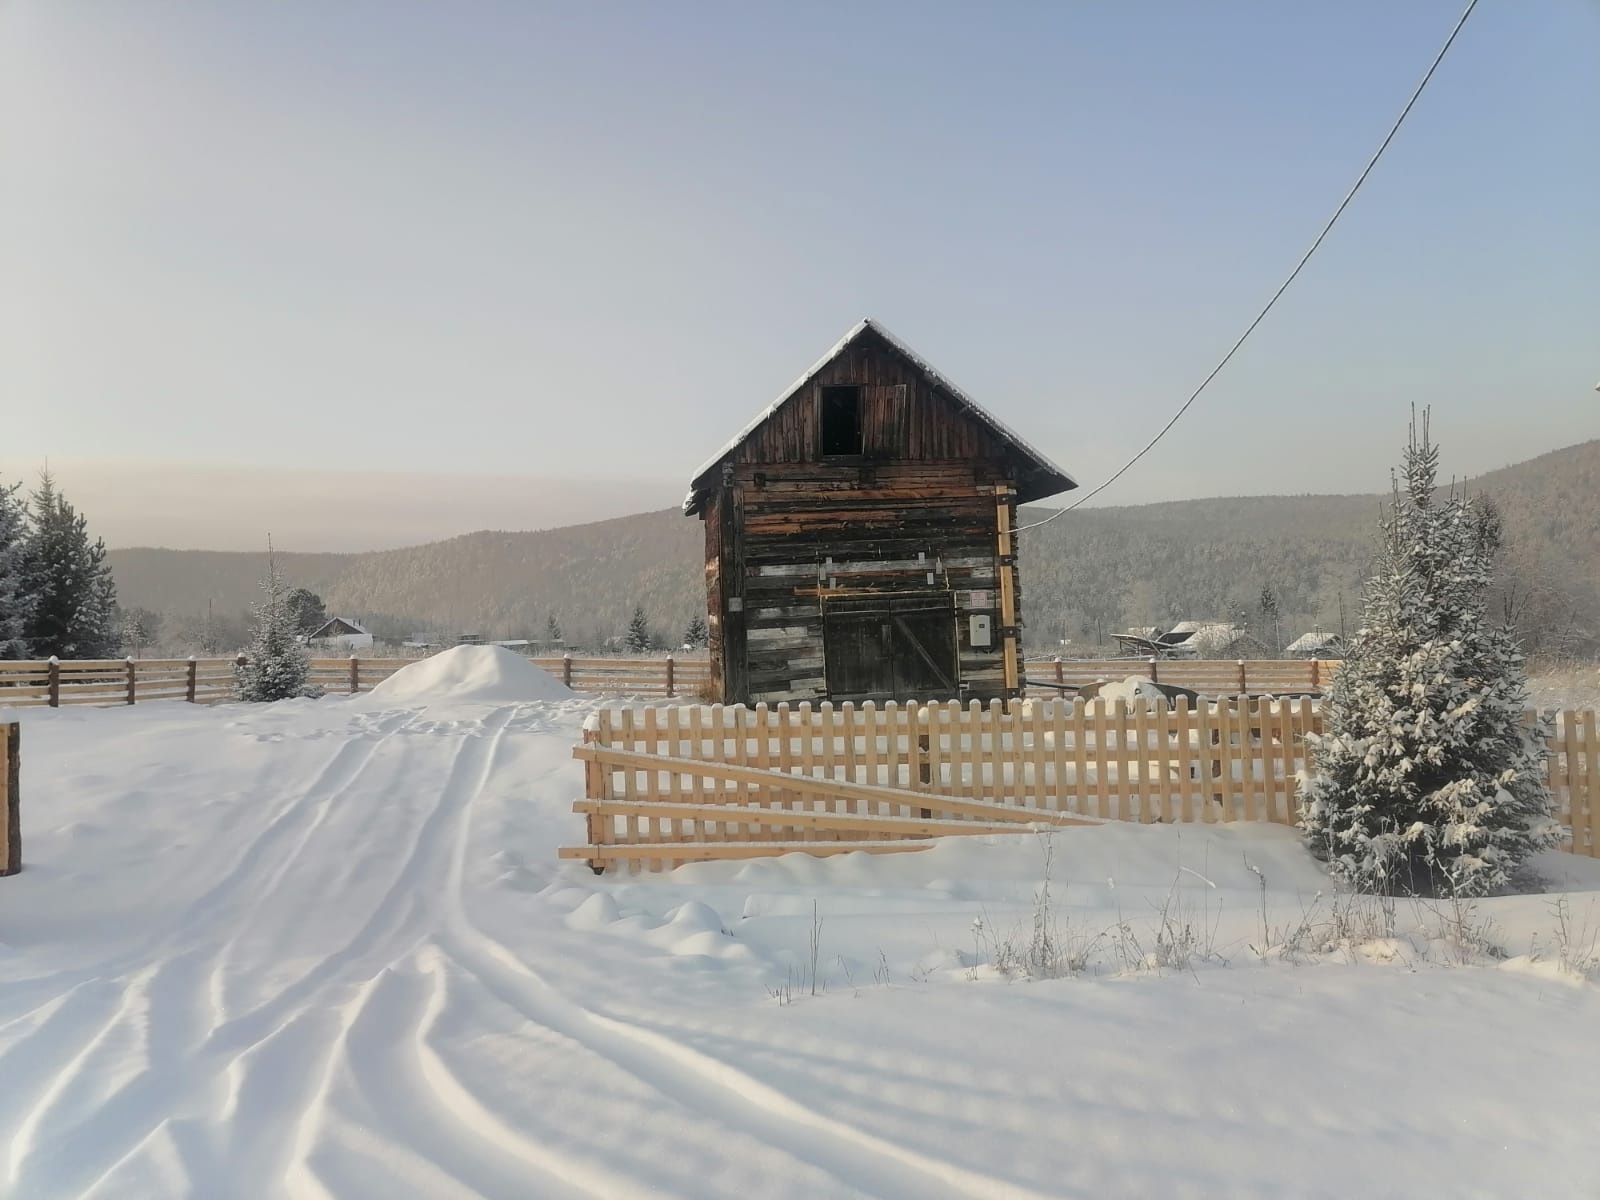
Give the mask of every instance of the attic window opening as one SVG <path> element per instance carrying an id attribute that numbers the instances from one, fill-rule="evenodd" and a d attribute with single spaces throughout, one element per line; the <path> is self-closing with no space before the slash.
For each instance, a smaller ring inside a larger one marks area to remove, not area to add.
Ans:
<path id="1" fill-rule="evenodd" d="M 824 456 L 860 456 L 863 451 L 861 408 L 861 388 L 853 384 L 821 387 L 822 433 L 822 452 Z"/>

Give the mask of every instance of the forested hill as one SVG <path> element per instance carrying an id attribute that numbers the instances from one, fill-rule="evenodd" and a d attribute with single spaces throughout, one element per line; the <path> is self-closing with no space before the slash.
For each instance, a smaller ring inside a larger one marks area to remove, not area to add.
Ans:
<path id="1" fill-rule="evenodd" d="M 1225 498 L 1075 511 L 1021 537 L 1025 615 L 1031 647 L 1043 650 L 1065 635 L 1080 643 L 1131 624 L 1161 624 L 1185 617 L 1254 617 L 1263 585 L 1278 592 L 1286 634 L 1317 623 L 1327 630 L 1354 624 L 1381 501 L 1377 495 Z M 393 634 L 430 628 L 503 637 L 538 635 L 552 613 L 576 643 L 620 632 L 638 602 L 663 634 L 676 634 L 703 603 L 701 522 L 667 510 L 535 532 L 481 532 L 410 548 L 361 554 L 278 554 L 289 581 L 321 593 L 330 612 L 366 618 Z M 1600 627 L 1600 441 L 1591 441 L 1487 474 L 1468 485 L 1500 502 L 1508 533 L 1507 582 L 1531 624 Z M 205 613 L 208 599 L 219 614 L 240 612 L 253 600 L 263 563 L 260 554 L 126 549 L 110 552 L 122 601 L 176 617 Z"/>

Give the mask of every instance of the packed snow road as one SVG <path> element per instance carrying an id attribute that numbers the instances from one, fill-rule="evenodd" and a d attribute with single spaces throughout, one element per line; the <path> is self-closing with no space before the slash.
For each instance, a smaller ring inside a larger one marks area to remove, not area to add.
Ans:
<path id="1" fill-rule="evenodd" d="M 1299 914 L 1323 881 L 1284 830 L 1089 829 L 1058 846 L 1054 889 L 1066 937 L 1153 919 L 1182 860 L 1186 916 L 1210 930 L 1213 954 L 1185 968 L 1008 984 L 988 966 L 993 931 L 1025 923 L 1042 864 L 1037 847 L 972 841 L 890 859 L 707 865 L 657 879 L 611 881 L 554 858 L 581 831 L 569 808 L 582 782 L 569 756 L 589 701 L 485 699 L 452 693 L 197 709 L 179 704 L 24 713 L 25 872 L 0 884 L 0 1192 L 15 1197 L 571 1197 L 1596 1195 L 1600 1174 L 1586 1115 L 1600 1077 L 1600 1017 L 1595 988 L 1521 959 L 1521 969 L 1433 967 L 1410 942 L 1387 964 L 1261 964 L 1244 947 L 1261 922 L 1256 867 L 1271 885 L 1272 921 Z M 1508 941 L 1538 936 L 1550 897 L 1489 901 L 1486 913 Z M 1572 915 L 1584 917 L 1600 881 L 1572 866 Z"/>

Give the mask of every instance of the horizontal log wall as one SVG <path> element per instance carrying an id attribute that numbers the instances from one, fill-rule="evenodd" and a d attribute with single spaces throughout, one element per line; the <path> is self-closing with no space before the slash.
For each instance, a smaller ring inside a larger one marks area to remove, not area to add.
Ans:
<path id="1" fill-rule="evenodd" d="M 999 626 L 994 483 L 999 466 L 967 463 L 896 463 L 871 466 L 790 465 L 734 468 L 739 570 L 728 582 L 741 590 L 745 692 L 754 702 L 826 697 L 824 604 L 832 596 L 944 594 L 953 600 L 960 679 L 970 695 L 986 699 L 1004 691 L 1003 661 L 998 636 L 988 648 L 972 646 L 967 621 L 974 612 L 988 613 Z"/>

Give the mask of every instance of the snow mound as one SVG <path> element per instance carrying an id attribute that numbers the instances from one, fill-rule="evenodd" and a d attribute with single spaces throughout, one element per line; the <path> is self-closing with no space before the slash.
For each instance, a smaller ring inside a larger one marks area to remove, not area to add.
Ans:
<path id="1" fill-rule="evenodd" d="M 1120 680 L 1100 684 L 1091 698 L 1105 701 L 1108 707 L 1119 699 L 1131 705 L 1135 699 L 1166 703 L 1166 695 L 1156 685 L 1146 678 L 1131 675 Z"/>
<path id="2" fill-rule="evenodd" d="M 442 701 L 513 702 L 573 699 L 574 693 L 531 661 L 501 646 L 461 645 L 403 667 L 371 690 L 372 699 L 392 703 L 409 703 Z"/>

